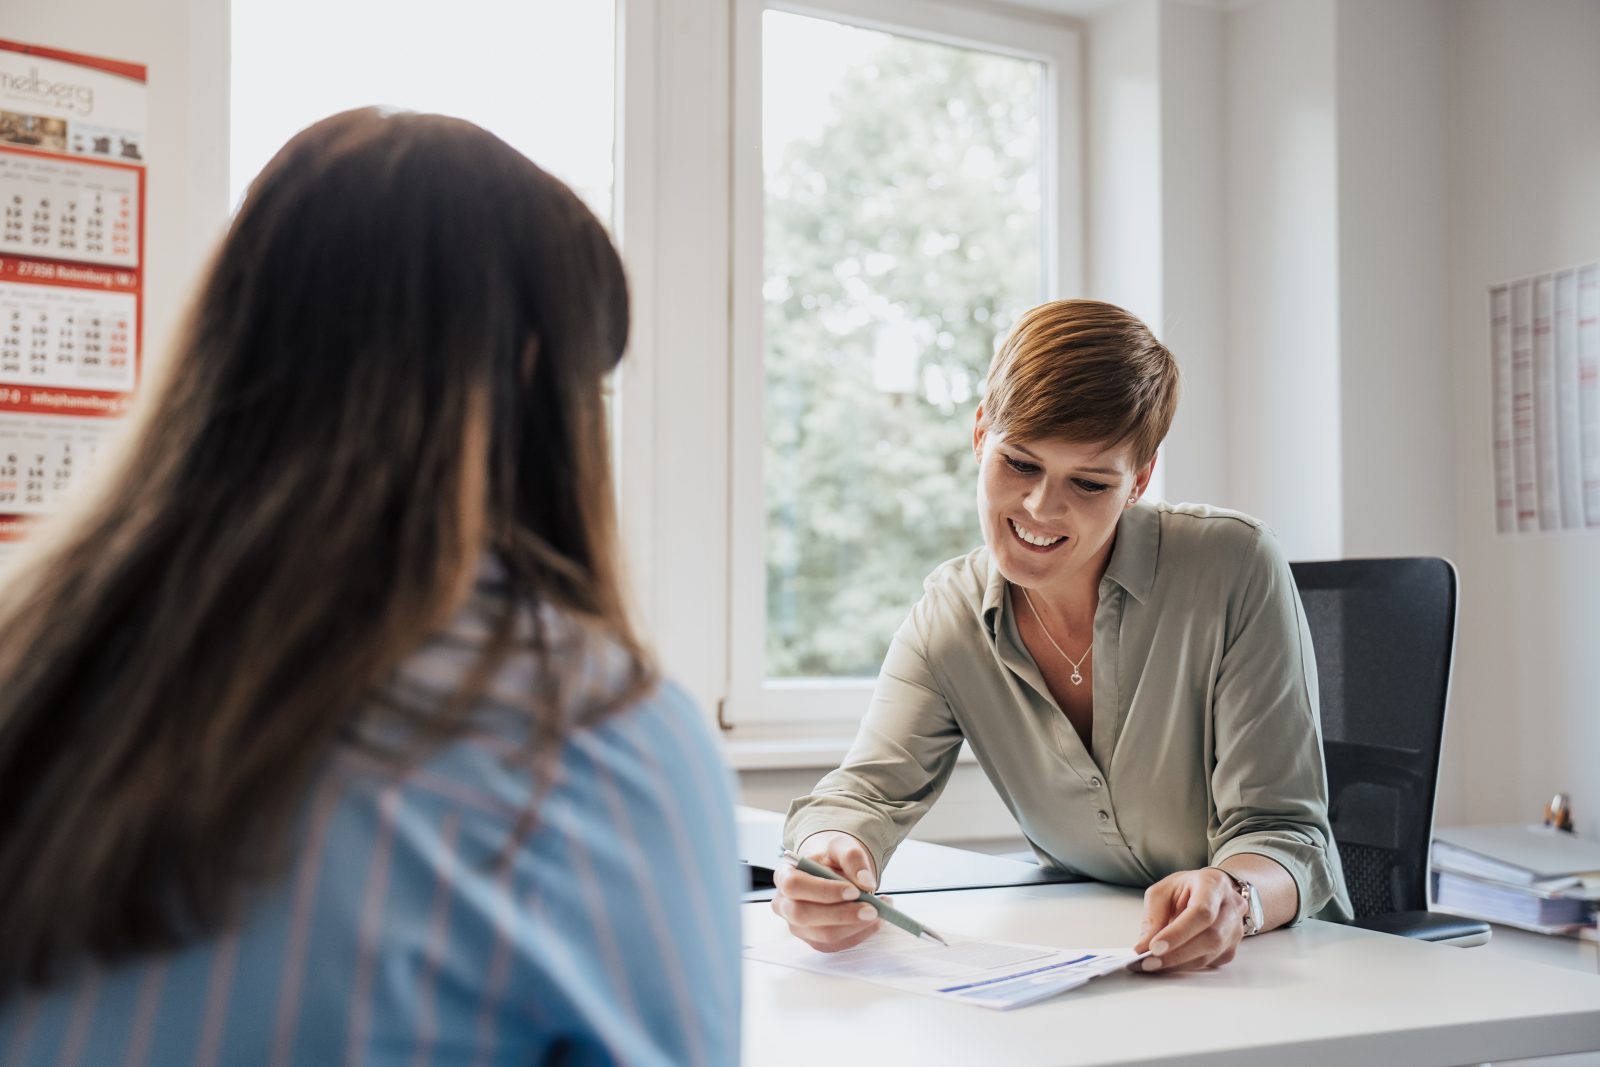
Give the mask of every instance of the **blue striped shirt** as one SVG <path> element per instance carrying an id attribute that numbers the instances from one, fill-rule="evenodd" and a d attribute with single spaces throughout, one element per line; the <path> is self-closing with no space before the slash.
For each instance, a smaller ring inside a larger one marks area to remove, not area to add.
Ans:
<path id="1" fill-rule="evenodd" d="M 456 739 L 410 769 L 398 770 L 353 747 L 342 748 L 319 778 L 298 827 L 292 864 L 283 877 L 250 897 L 240 922 L 224 934 L 176 952 L 110 968 L 92 967 L 59 988 L 14 997 L 0 1008 L 0 1065 L 161 1067 L 228 1065 L 330 1065 L 723 1064 L 738 1062 L 739 968 L 737 863 L 729 777 L 701 714 L 681 690 L 667 683 L 633 706 L 566 736 L 552 779 L 537 790 L 529 769 L 506 758 L 523 740 L 495 693 L 527 692 L 533 661 L 523 654 L 506 662 L 485 701 L 490 727 Z M 408 663 L 403 675 L 423 685 L 449 687 L 484 630 L 470 608 Z M 504 863 L 509 835 L 532 803 L 538 820 Z"/>

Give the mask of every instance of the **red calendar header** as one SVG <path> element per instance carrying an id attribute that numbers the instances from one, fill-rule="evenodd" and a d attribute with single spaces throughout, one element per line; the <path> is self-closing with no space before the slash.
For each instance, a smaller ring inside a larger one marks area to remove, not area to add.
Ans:
<path id="1" fill-rule="evenodd" d="M 133 293 L 139 291 L 139 275 L 135 271 L 0 255 L 0 281 L 20 281 L 37 284 Z"/>
<path id="2" fill-rule="evenodd" d="M 86 417 L 116 417 L 126 414 L 132 403 L 132 394 L 126 393 L 0 385 L 0 410 L 34 414 L 67 415 Z"/>

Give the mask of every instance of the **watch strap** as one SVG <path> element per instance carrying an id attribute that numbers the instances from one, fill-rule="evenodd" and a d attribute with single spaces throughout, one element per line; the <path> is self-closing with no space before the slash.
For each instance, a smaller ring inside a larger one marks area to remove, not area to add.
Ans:
<path id="1" fill-rule="evenodd" d="M 1261 903 L 1259 893 L 1253 883 L 1220 866 L 1211 865 L 1207 868 L 1217 870 L 1229 878 L 1245 903 L 1245 912 L 1243 918 L 1244 936 L 1252 936 L 1260 932 L 1264 916 L 1264 910 Z"/>

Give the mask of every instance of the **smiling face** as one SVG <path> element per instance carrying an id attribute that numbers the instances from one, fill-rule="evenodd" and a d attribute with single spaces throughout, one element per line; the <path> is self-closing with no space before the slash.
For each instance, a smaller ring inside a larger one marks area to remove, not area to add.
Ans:
<path id="1" fill-rule="evenodd" d="M 1132 444 L 1078 443 L 1059 438 L 1012 440 L 1001 430 L 983 428 L 981 411 L 973 439 L 980 465 L 977 500 L 984 540 L 1004 577 L 1015 585 L 1064 598 L 1098 582 L 1109 560 L 1117 521 L 1126 507 L 1146 489 L 1155 460 L 1139 465 Z"/>

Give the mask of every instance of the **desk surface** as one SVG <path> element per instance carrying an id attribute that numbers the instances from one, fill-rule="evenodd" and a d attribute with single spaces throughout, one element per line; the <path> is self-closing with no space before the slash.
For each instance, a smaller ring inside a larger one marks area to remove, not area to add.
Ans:
<path id="1" fill-rule="evenodd" d="M 819 1062 L 1026 1067 L 1066 1067 L 1080 1064 L 1295 1065 L 1337 1067 L 1360 1063 L 1455 1065 L 1600 1049 L 1600 977 L 1496 957 L 1485 951 L 1430 944 L 1312 920 L 1246 941 L 1231 965 L 1212 971 L 1157 976 L 1115 975 L 1037 1005 L 1005 1013 L 963 1006 L 873 985 L 746 961 L 744 971 L 744 1061 L 754 1067 L 814 1067 Z M 980 938 L 1076 947 L 1114 947 L 1131 943 L 1142 911 L 1139 891 L 1093 884 L 977 889 L 919 894 L 907 909 L 936 928 Z M 785 927 L 765 902 L 742 906 L 747 944 L 786 934 Z M 739 820 L 747 827 L 764 821 L 747 809 Z"/>

